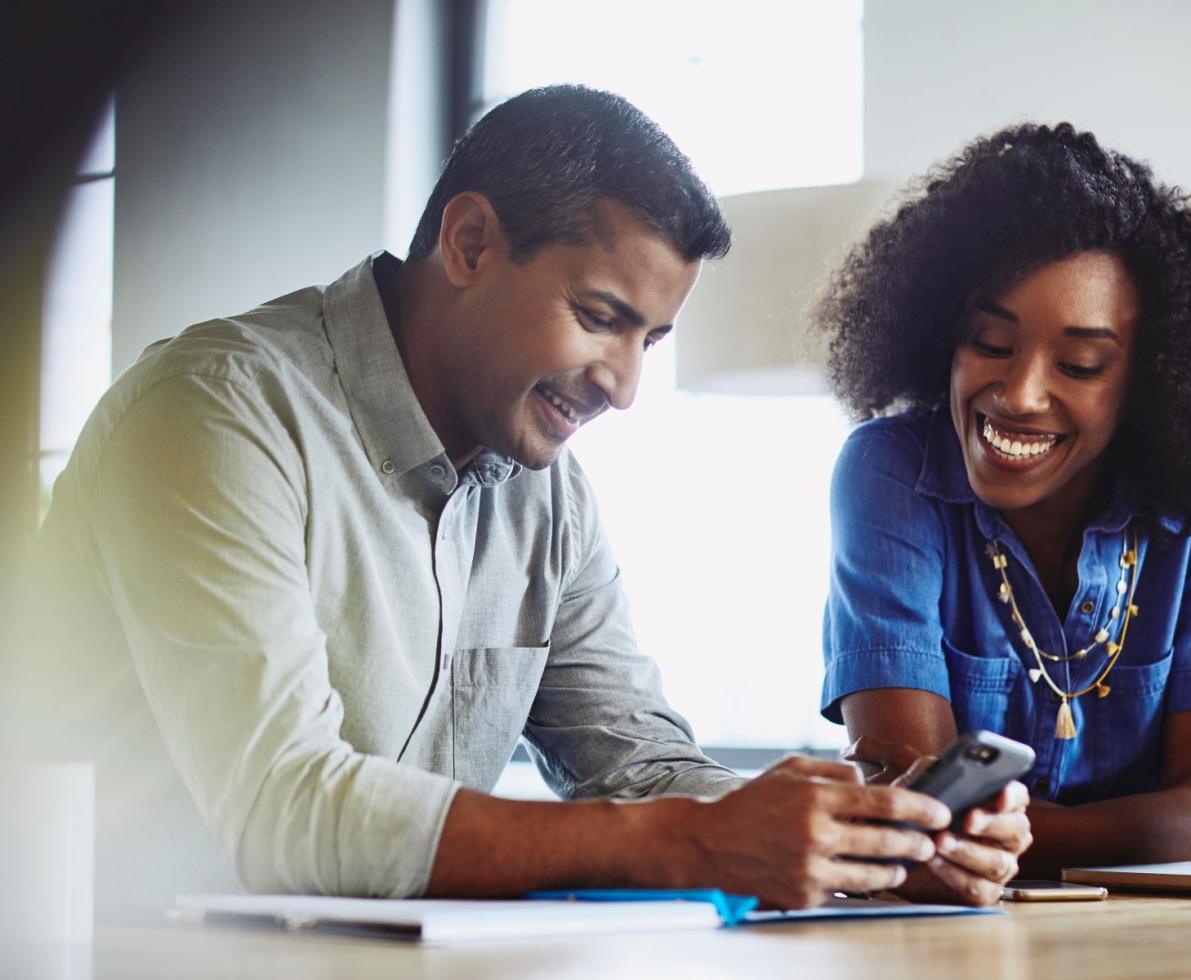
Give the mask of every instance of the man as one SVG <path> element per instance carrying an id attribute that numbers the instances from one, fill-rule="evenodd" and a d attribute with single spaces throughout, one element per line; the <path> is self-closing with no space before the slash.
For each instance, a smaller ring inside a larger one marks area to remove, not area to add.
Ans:
<path id="1" fill-rule="evenodd" d="M 168 903 L 176 891 L 248 889 L 381 896 L 509 895 L 547 886 L 714 885 L 801 907 L 841 888 L 863 892 L 899 884 L 902 867 L 836 859 L 844 855 L 928 859 L 934 848 L 927 834 L 863 822 L 870 818 L 944 827 L 945 808 L 905 789 L 861 786 L 851 766 L 791 759 L 748 783 L 701 755 L 686 724 L 663 700 L 654 668 L 636 649 L 616 568 L 598 523 L 590 487 L 563 443 L 582 423 L 632 402 L 646 350 L 669 332 L 705 258 L 726 253 L 730 238 L 712 198 L 669 139 L 623 99 L 579 87 L 533 90 L 493 110 L 457 144 L 423 216 L 405 264 L 379 252 L 324 289 L 303 289 L 236 318 L 198 325 L 149 350 L 99 404 L 56 491 L 41 543 L 41 575 L 53 605 L 41 624 L 59 634 L 38 669 L 55 702 L 33 712 L 42 746 L 86 747 L 99 763 L 99 889 L 103 903 Z M 514 802 L 486 796 L 522 734 L 554 789 L 581 802 Z"/>

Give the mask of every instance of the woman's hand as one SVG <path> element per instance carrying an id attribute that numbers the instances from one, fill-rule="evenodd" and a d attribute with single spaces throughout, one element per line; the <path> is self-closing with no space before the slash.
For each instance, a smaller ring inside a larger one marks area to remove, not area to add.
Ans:
<path id="1" fill-rule="evenodd" d="M 989 804 L 971 809 L 964 817 L 962 834 L 944 830 L 936 836 L 936 855 L 923 866 L 935 880 L 920 882 L 918 873 L 913 873 L 900 893 L 917 900 L 939 896 L 941 884 L 944 899 L 974 905 L 991 905 L 1000 900 L 1003 884 L 1017 875 L 1019 857 L 1033 842 L 1026 810 L 1029 800 L 1028 792 L 1022 783 L 1015 781 L 1006 786 Z"/>
<path id="2" fill-rule="evenodd" d="M 989 803 L 972 809 L 964 816 L 963 832 L 943 831 L 936 835 L 936 855 L 912 873 L 897 894 L 918 901 L 956 901 L 974 905 L 990 905 L 1000 900 L 1002 885 L 1017 874 L 1019 857 L 1032 843 L 1029 820 L 1026 813 L 1029 797 L 1024 785 L 1016 781 L 1009 784 Z M 864 736 L 843 751 L 844 758 L 860 764 L 866 773 L 868 782 L 905 785 L 933 761 L 933 757 L 920 755 L 913 747 L 872 736 Z"/>

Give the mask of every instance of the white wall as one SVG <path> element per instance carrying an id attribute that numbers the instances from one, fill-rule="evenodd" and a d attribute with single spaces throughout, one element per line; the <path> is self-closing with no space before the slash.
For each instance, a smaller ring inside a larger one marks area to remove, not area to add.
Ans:
<path id="1" fill-rule="evenodd" d="M 412 198 L 424 201 L 442 153 L 419 101 L 439 98 L 436 78 L 394 98 L 395 82 L 409 83 L 416 70 L 433 71 L 436 59 L 408 42 L 399 66 L 393 58 L 395 26 L 422 29 L 432 22 L 433 0 L 400 0 L 398 16 L 393 0 L 252 0 L 229 10 L 214 4 L 180 37 L 158 50 L 118 92 L 113 374 L 129 365 L 146 345 L 199 320 L 240 311 L 300 286 L 330 281 L 379 246 L 404 254 L 407 231 Z M 402 135 L 417 127 L 418 140 L 390 137 L 390 117 L 400 115 Z M 432 37 L 421 48 L 435 50 Z"/>
<path id="2" fill-rule="evenodd" d="M 1175 0 L 951 0 L 867 0 L 865 16 L 865 176 L 900 180 L 947 156 L 972 137 L 1015 121 L 1068 122 L 1095 133 L 1105 144 L 1151 162 L 1160 178 L 1171 183 L 1191 184 L 1191 128 L 1184 119 L 1183 104 L 1191 86 L 1191 5 Z"/>

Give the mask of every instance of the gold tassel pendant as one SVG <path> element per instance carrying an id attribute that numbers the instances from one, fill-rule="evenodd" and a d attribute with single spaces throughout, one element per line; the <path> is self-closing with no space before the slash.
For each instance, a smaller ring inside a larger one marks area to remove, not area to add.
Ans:
<path id="1" fill-rule="evenodd" d="M 1075 738 L 1077 732 L 1068 698 L 1063 697 L 1057 716 L 1055 734 L 1055 739 L 1068 740 Z"/>

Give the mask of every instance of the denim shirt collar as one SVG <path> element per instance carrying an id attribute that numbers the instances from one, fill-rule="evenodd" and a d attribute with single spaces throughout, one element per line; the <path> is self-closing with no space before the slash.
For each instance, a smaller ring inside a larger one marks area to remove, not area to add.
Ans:
<path id="1" fill-rule="evenodd" d="M 973 504 L 977 525 L 984 536 L 991 540 L 1002 540 L 1013 535 L 1000 512 L 981 501 L 975 494 L 968 479 L 961 446 L 948 410 L 942 407 L 932 410 L 925 439 L 923 464 L 915 488 L 918 493 L 954 504 Z M 1087 530 L 1111 533 L 1120 533 L 1137 514 L 1137 509 L 1130 504 L 1128 492 L 1118 477 L 1114 482 L 1108 503 L 1089 525 Z M 1178 534 L 1183 531 L 1184 521 L 1169 515 L 1159 515 L 1157 524 L 1169 533 Z"/>

